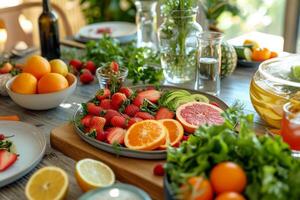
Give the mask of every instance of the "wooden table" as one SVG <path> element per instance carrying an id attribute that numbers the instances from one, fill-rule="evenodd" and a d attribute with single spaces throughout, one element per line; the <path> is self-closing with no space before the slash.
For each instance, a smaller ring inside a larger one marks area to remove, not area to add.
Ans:
<path id="1" fill-rule="evenodd" d="M 36 169 L 19 180 L 11 184 L 0 189 L 0 200 L 10 200 L 25 199 L 24 188 L 30 176 L 38 169 L 42 167 L 51 165 L 60 167 L 68 173 L 70 182 L 70 186 L 67 200 L 68 199 L 72 200 L 78 198 L 82 193 L 74 177 L 74 171 L 75 161 L 67 157 L 61 153 L 55 150 L 50 147 L 49 133 L 53 128 L 58 126 L 65 122 L 70 121 L 74 112 L 77 108 L 79 104 L 86 101 L 92 97 L 98 88 L 98 84 L 96 82 L 91 85 L 78 85 L 78 86 L 74 94 L 58 108 L 47 111 L 32 111 L 24 109 L 15 104 L 9 97 L 0 97 L 0 115 L 19 115 L 22 121 L 35 125 L 47 136 L 47 148 L 46 153 L 43 159 Z M 236 100 L 239 100 L 245 104 L 245 112 L 250 113 L 255 113 L 255 123 L 257 130 L 264 131 L 265 124 L 257 115 L 254 110 L 250 101 L 249 92 L 250 80 L 257 68 L 250 68 L 238 67 L 232 76 L 224 79 L 222 81 L 221 99 L 230 105 Z M 188 84 L 189 89 L 193 87 Z"/>

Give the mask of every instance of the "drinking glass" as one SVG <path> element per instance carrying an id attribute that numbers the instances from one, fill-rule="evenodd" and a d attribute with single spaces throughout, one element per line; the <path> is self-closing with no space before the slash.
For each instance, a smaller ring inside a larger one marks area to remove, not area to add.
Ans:
<path id="1" fill-rule="evenodd" d="M 293 156 L 300 157 L 300 111 L 299 109 L 295 109 L 291 103 L 288 103 L 283 106 L 284 115 L 283 113 L 282 125 L 281 134 L 284 141 L 289 145 L 293 152 Z"/>
<path id="2" fill-rule="evenodd" d="M 196 80 L 195 85 L 195 89 L 204 92 L 217 96 L 220 94 L 220 81 L 221 59 L 221 44 L 223 37 L 222 33 L 214 32 L 204 32 L 198 35 L 199 48 L 197 60 Z"/>

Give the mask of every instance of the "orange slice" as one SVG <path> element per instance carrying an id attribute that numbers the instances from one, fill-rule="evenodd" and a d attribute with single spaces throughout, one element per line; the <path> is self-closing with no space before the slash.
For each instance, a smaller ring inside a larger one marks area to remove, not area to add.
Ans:
<path id="1" fill-rule="evenodd" d="M 166 143 L 160 146 L 160 148 L 164 149 L 169 145 L 173 146 L 177 143 L 180 142 L 184 134 L 184 130 L 182 125 L 176 120 L 172 119 L 164 119 L 158 121 L 163 124 L 167 129 L 168 130 L 166 139 Z"/>
<path id="2" fill-rule="evenodd" d="M 163 125 L 163 124 L 157 121 L 153 120 L 145 120 L 132 125 L 127 131 L 125 137 L 125 144 L 129 149 L 140 150 L 153 150 L 157 148 L 161 145 L 165 144 L 166 134 L 167 136 L 167 130 Z"/>

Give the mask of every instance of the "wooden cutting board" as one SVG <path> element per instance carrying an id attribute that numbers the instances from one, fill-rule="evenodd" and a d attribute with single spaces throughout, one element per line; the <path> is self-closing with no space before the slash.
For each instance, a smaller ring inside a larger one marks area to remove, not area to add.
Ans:
<path id="1" fill-rule="evenodd" d="M 96 159 L 102 161 L 108 165 L 112 168 L 116 175 L 117 180 L 126 183 L 132 184 L 143 189 L 154 199 L 160 200 L 163 199 L 163 181 L 162 177 L 158 177 L 153 175 L 153 167 L 157 164 L 163 162 L 160 160 L 154 161 L 135 159 L 123 157 L 117 157 L 116 155 L 110 154 L 93 147 L 87 143 L 80 139 L 80 137 L 76 134 L 72 124 L 68 123 L 56 128 L 51 131 L 50 140 L 52 147 L 60 151 L 66 155 L 76 160 L 79 160 L 85 158 L 91 158 Z"/>

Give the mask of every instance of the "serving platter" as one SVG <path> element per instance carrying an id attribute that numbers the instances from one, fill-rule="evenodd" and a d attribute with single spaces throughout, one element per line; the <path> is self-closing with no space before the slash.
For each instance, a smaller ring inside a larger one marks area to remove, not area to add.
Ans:
<path id="1" fill-rule="evenodd" d="M 46 140 L 45 136 L 41 133 L 39 129 L 32 125 L 25 123 L 21 122 L 7 121 L 0 121 L 0 133 L 7 135 L 14 135 L 10 140 L 15 144 L 17 152 L 19 155 L 18 159 L 11 167 L 4 171 L 0 173 L 0 188 L 8 184 L 13 182 L 22 177 L 32 170 L 40 161 L 45 153 L 46 145 Z"/>
<path id="2" fill-rule="evenodd" d="M 121 156 L 140 159 L 154 160 L 159 159 L 165 159 L 167 155 L 166 150 L 143 151 L 134 150 L 126 148 L 127 147 L 117 146 L 117 147 L 104 142 L 99 141 L 88 136 L 81 130 L 76 122 L 80 120 L 78 120 L 82 115 L 83 110 L 81 106 L 80 106 L 75 113 L 73 119 L 74 123 L 74 127 L 76 132 L 80 138 L 94 147 L 100 150 Z M 211 102 L 215 102 L 219 105 L 222 110 L 226 110 L 228 107 L 228 105 L 220 99 L 218 97 L 208 94 L 193 90 L 187 89 L 171 86 L 161 86 L 161 90 L 163 91 L 170 90 L 183 89 L 188 91 L 193 94 L 201 94 L 206 96 L 210 101 Z M 143 86 L 138 86 L 130 87 L 134 90 L 139 89 L 144 89 L 150 86 L 145 85 Z"/>

